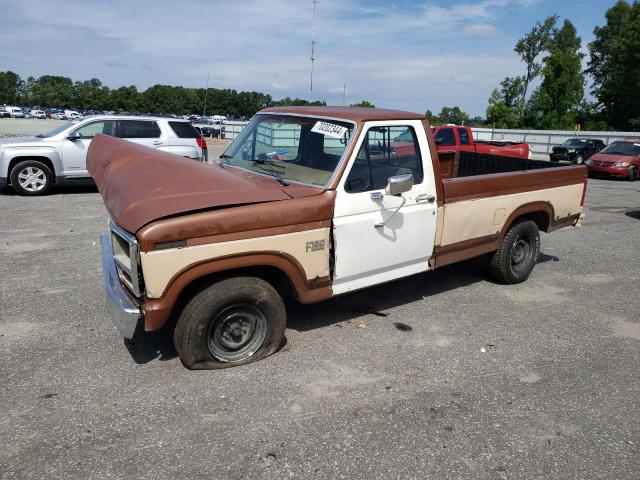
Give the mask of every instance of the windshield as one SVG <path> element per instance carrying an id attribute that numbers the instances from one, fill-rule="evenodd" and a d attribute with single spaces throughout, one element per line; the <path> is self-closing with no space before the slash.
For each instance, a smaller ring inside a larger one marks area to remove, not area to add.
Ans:
<path id="1" fill-rule="evenodd" d="M 577 146 L 581 146 L 585 144 L 586 142 L 585 140 L 577 139 L 569 139 L 563 143 L 563 146 L 572 146 L 576 147 Z"/>
<path id="2" fill-rule="evenodd" d="M 348 122 L 315 118 L 273 114 L 259 114 L 253 119 L 220 157 L 219 163 L 224 166 L 229 165 L 276 178 L 281 183 L 295 182 L 318 186 L 326 186 L 333 174 L 345 150 L 353 132 L 354 125 Z"/>
<path id="3" fill-rule="evenodd" d="M 612 143 L 603 149 L 601 153 L 616 155 L 633 156 L 640 156 L 640 139 L 638 142 L 622 141 L 616 141 Z"/>
<path id="4" fill-rule="evenodd" d="M 60 133 L 66 129 L 78 122 L 66 122 L 58 127 L 46 133 L 41 134 L 36 136 L 42 138 L 47 138 L 52 137 Z"/>

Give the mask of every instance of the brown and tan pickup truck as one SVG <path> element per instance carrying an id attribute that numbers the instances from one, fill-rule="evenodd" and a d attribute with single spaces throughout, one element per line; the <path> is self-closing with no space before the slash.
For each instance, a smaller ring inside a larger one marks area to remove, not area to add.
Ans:
<path id="1" fill-rule="evenodd" d="M 524 159 L 456 152 L 438 152 L 428 122 L 422 115 L 382 109 L 283 107 L 261 110 L 214 164 L 202 164 L 104 135 L 96 135 L 88 153 L 88 166 L 110 214 L 110 230 L 101 237 L 107 303 L 112 319 L 124 337 L 131 338 L 137 330 L 153 331 L 172 324 L 175 346 L 184 365 L 190 368 L 218 368 L 248 363 L 274 353 L 282 343 L 286 326 L 285 295 L 308 304 L 489 253 L 491 273 L 504 284 L 525 281 L 534 267 L 540 248 L 540 232 L 582 224 L 587 175 L 585 166 L 563 166 Z M 400 136 L 403 149 L 396 148 Z"/>

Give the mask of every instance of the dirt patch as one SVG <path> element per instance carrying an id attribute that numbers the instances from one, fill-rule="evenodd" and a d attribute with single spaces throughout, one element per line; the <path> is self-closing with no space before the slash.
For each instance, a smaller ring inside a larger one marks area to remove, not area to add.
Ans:
<path id="1" fill-rule="evenodd" d="M 618 319 L 613 327 L 614 331 L 614 335 L 618 337 L 628 338 L 640 341 L 640 323 L 633 322 L 622 319 Z"/>

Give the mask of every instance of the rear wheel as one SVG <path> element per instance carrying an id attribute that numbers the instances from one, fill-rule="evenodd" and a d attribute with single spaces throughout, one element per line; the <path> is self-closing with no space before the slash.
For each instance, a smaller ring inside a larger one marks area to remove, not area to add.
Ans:
<path id="1" fill-rule="evenodd" d="M 209 369 L 226 368 L 254 362 L 275 352 L 283 342 L 286 325 L 286 313 L 283 301 L 274 288 L 264 280 L 253 277 L 236 277 L 220 281 L 202 290 L 191 299 L 180 315 L 174 333 L 174 344 L 182 363 L 189 369 Z"/>
<path id="2" fill-rule="evenodd" d="M 11 171 L 10 178 L 12 186 L 18 194 L 29 196 L 45 195 L 50 191 L 53 181 L 53 176 L 51 170 L 44 163 L 34 160 L 28 160 L 18 163 Z"/>
<path id="3" fill-rule="evenodd" d="M 515 284 L 523 282 L 528 278 L 534 267 L 540 250 L 540 242 L 539 231 L 536 223 L 530 220 L 523 219 L 523 220 L 511 226 L 504 237 L 498 249 L 491 258 L 490 269 L 492 276 L 497 280 L 503 283 L 510 284 Z"/>

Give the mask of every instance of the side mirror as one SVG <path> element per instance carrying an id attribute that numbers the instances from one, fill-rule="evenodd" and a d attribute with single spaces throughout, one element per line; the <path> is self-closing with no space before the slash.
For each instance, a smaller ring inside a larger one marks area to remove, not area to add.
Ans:
<path id="1" fill-rule="evenodd" d="M 75 132 L 71 132 L 67 137 L 68 140 L 73 141 L 77 140 L 81 138 L 81 134 L 77 131 L 73 131 Z"/>
<path id="2" fill-rule="evenodd" d="M 403 175 L 398 175 L 388 178 L 387 186 L 385 190 L 387 195 L 394 196 L 410 191 L 413 185 L 413 174 L 401 174 Z"/>

